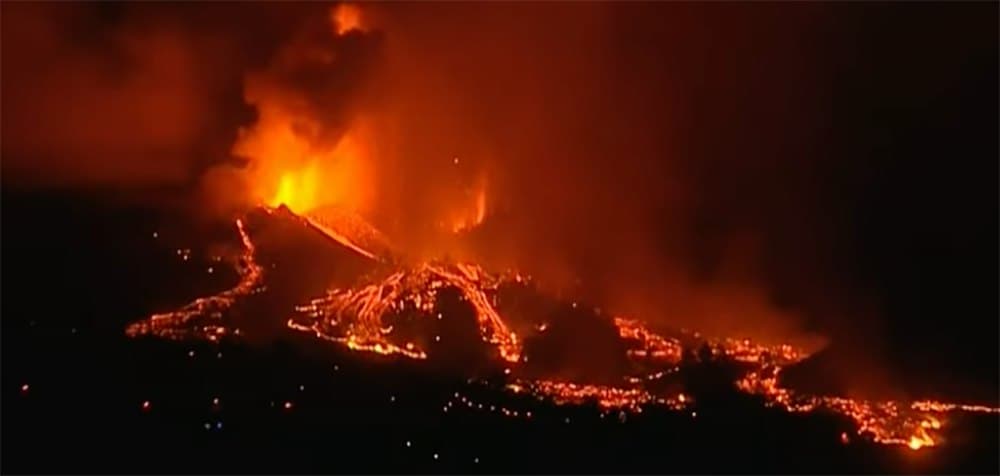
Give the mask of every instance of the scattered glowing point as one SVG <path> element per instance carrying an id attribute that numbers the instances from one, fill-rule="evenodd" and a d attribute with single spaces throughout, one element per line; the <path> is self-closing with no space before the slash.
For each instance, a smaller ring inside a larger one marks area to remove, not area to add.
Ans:
<path id="1" fill-rule="evenodd" d="M 508 368 L 506 368 L 505 367 L 504 372 L 505 375 L 509 375 L 511 372 L 512 371 Z"/>
<path id="2" fill-rule="evenodd" d="M 286 401 L 283 406 L 286 410 L 290 410 L 293 406 L 292 402 L 288 401 Z"/>
<path id="3" fill-rule="evenodd" d="M 843 444 L 848 444 L 850 440 L 849 439 L 848 435 L 846 432 L 842 432 L 840 436 L 840 439 Z"/>
<path id="4" fill-rule="evenodd" d="M 220 352 L 218 353 L 217 354 L 217 358 L 220 359 L 222 358 L 222 353 Z"/>
<path id="5" fill-rule="evenodd" d="M 479 462 L 479 458 L 477 457 L 475 458 L 474 459 L 474 463 L 478 464 Z"/>
<path id="6" fill-rule="evenodd" d="M 22 393 L 26 393 L 28 392 L 30 388 L 29 384 L 23 384 L 21 387 L 21 389 Z"/>
<path id="7" fill-rule="evenodd" d="M 681 403 L 684 403 L 686 400 L 686 398 L 684 394 L 679 394 L 678 399 Z"/>
<path id="8" fill-rule="evenodd" d="M 568 417 L 566 417 L 564 421 L 565 421 L 566 424 L 569 424 L 570 422 L 570 418 Z"/>
<path id="9" fill-rule="evenodd" d="M 195 353 L 195 352 L 196 351 L 192 350 L 188 352 L 188 356 L 190 357 L 194 357 Z"/>
<path id="10" fill-rule="evenodd" d="M 435 336 L 435 341 L 438 342 L 440 341 L 440 336 Z"/>
<path id="11" fill-rule="evenodd" d="M 411 448 L 411 443 L 408 439 L 405 443 L 405 446 L 409 448 L 410 446 Z"/>
<path id="12" fill-rule="evenodd" d="M 923 442 L 918 438 L 916 436 L 912 437 L 908 443 L 908 447 L 913 450 L 918 450 L 923 446 Z"/>
<path id="13" fill-rule="evenodd" d="M 440 313 L 437 314 L 437 319 L 440 320 L 443 318 L 443 315 Z"/>
<path id="14" fill-rule="evenodd" d="M 433 454 L 433 459 L 437 460 L 439 457 L 440 456 L 436 453 Z"/>
<path id="15" fill-rule="evenodd" d="M 71 332 L 72 334 L 76 334 L 77 333 L 77 329 L 74 327 L 75 328 L 71 328 Z"/>
<path id="16" fill-rule="evenodd" d="M 697 412 L 692 412 L 691 414 L 692 418 L 696 418 L 697 416 Z"/>
<path id="17" fill-rule="evenodd" d="M 145 401 L 143 401 L 142 406 L 141 406 L 144 411 L 148 411 L 151 407 L 151 402 L 147 400 Z"/>
<path id="18" fill-rule="evenodd" d="M 459 159 L 458 157 L 454 157 L 453 160 L 453 164 L 457 165 L 458 163 L 459 165 Z"/>
<path id="19" fill-rule="evenodd" d="M 216 428 L 217 430 L 221 430 L 223 425 L 221 421 L 216 423 Z"/>
<path id="20" fill-rule="evenodd" d="M 300 385 L 299 388 L 300 391 L 304 391 L 304 387 L 305 389 L 304 385 Z"/>
<path id="21" fill-rule="evenodd" d="M 215 404 L 216 406 L 220 404 L 220 399 L 218 397 L 214 397 L 212 402 L 214 406 Z"/>
<path id="22" fill-rule="evenodd" d="M 390 402 L 395 402 L 396 399 L 395 396 L 390 396 Z"/>
<path id="23" fill-rule="evenodd" d="M 153 238 L 158 238 L 158 234 L 157 232 L 153 232 L 153 235 L 152 233 Z"/>
<path id="24" fill-rule="evenodd" d="M 212 274 L 214 271 L 213 267 L 208 267 L 207 272 L 210 274 Z"/>
<path id="25" fill-rule="evenodd" d="M 334 365 L 334 371 L 339 371 L 339 365 Z"/>
<path id="26" fill-rule="evenodd" d="M 206 422 L 203 426 L 205 430 L 210 430 L 211 428 L 211 424 Z"/>

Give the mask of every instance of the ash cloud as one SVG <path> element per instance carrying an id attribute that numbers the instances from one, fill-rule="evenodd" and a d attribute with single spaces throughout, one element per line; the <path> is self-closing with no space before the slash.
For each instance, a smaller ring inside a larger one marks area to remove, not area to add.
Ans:
<path id="1" fill-rule="evenodd" d="M 242 198 L 247 185 L 237 179 L 242 166 L 230 153 L 240 128 L 254 125 L 253 94 L 263 88 L 286 95 L 322 124 L 321 142 L 335 141 L 358 116 L 375 117 L 377 204 L 370 217 L 391 234 L 432 250 L 440 241 L 427 225 L 463 195 L 462 184 L 486 172 L 489 182 L 489 215 L 473 240 L 473 253 L 498 265 L 515 265 L 543 278 L 557 290 L 660 323 L 763 338 L 792 339 L 817 331 L 837 342 L 855 342 L 849 374 L 880 368 L 884 338 L 913 326 L 908 318 L 892 317 L 894 301 L 917 301 L 915 290 L 941 289 L 937 274 L 911 266 L 902 286 L 879 283 L 900 280 L 894 268 L 919 260 L 925 251 L 968 261 L 974 256 L 941 250 L 948 230 L 976 229 L 995 239 L 995 208 L 973 190 L 995 190 L 996 111 L 975 109 L 996 104 L 996 27 L 982 24 L 996 6 L 920 7 L 729 4 L 363 4 L 361 16 L 368 32 L 331 40 L 328 4 L 127 5 L 108 14 L 88 5 L 3 4 L 3 9 L 3 170 L 5 183 L 35 182 L 49 184 L 202 183 L 214 198 Z M 970 186 L 924 199 L 921 192 L 937 185 L 934 165 L 954 151 L 964 155 L 945 177 Z M 955 209 L 946 227 L 929 226 L 899 198 L 889 203 L 878 198 L 887 189 L 901 197 L 918 197 L 916 209 Z M 941 25 L 970 25 L 945 39 L 923 33 Z M 326 66 L 307 57 L 333 51 L 339 56 Z M 987 101 L 976 101 L 961 90 L 993 91 Z M 963 328 L 984 329 L 982 323 L 962 313 Z M 940 114 L 912 110 L 913 104 L 934 104 Z M 906 144 L 920 144 L 937 152 L 932 159 Z M 970 314 L 989 306 L 961 305 Z M 960 273 L 964 270 L 940 264 L 938 270 Z M 911 186 L 893 189 L 901 176 Z M 960 76 L 971 65 L 988 66 Z"/>
<path id="2" fill-rule="evenodd" d="M 200 66 L 207 58 L 198 54 L 195 39 L 171 26 L 156 22 L 117 23 L 105 29 L 99 12 L 87 5 L 64 5 L 17 3 L 3 6 L 3 139 L 4 173 L 16 179 L 46 185 L 83 183 L 110 184 L 126 182 L 167 183 L 182 181 L 189 175 L 192 147 L 214 115 L 208 95 L 211 91 L 210 78 Z M 201 49 L 211 49 L 214 45 L 202 45 Z"/>

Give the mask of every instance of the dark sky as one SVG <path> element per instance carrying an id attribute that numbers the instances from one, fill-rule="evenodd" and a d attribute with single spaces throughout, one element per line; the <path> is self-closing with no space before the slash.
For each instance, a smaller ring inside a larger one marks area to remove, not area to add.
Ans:
<path id="1" fill-rule="evenodd" d="M 904 375 L 933 364 L 975 384 L 997 388 L 998 339 L 997 276 L 998 45 L 996 3 L 830 3 L 424 4 L 369 4 L 372 30 L 354 44 L 334 44 L 341 54 L 373 50 L 371 73 L 346 75 L 359 83 L 352 107 L 392 116 L 403 133 L 379 138 L 399 151 L 381 166 L 383 213 L 420 222 L 439 199 L 439 181 L 455 153 L 490 171 L 496 218 L 487 253 L 558 281 L 578 279 L 591 298 L 663 322 L 760 334 L 817 332 L 831 338 L 845 360 Z M 278 50 L 328 13 L 326 4 L 3 4 L 3 186 L 114 188 L 171 184 L 197 188 L 205 169 L 227 160 L 238 128 L 255 120 L 242 98 L 245 73 L 267 69 Z M 332 80 L 295 86 L 317 103 L 330 96 Z M 340 122 L 347 112 L 326 110 Z"/>

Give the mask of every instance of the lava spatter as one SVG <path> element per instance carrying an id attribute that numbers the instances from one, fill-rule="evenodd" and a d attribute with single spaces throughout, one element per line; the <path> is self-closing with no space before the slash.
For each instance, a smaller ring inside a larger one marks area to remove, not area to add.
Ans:
<path id="1" fill-rule="evenodd" d="M 374 261 L 388 271 L 368 277 L 350 287 L 332 289 L 296 308 L 297 316 L 287 320 L 287 328 L 308 333 L 356 351 L 401 356 L 419 360 L 427 359 L 429 351 L 411 341 L 395 337 L 391 316 L 409 311 L 428 321 L 435 319 L 439 290 L 452 287 L 473 307 L 481 339 L 495 349 L 498 359 L 505 364 L 506 392 L 530 395 L 562 405 L 596 404 L 602 411 L 614 410 L 641 413 L 644 407 L 657 406 L 679 411 L 695 403 L 693 397 L 677 391 L 652 390 L 648 384 L 680 369 L 685 348 L 679 339 L 658 334 L 637 319 L 615 316 L 612 320 L 620 338 L 630 343 L 627 356 L 637 362 L 654 362 L 655 370 L 624 377 L 618 386 L 546 379 L 525 379 L 510 371 L 523 363 L 523 343 L 494 306 L 500 285 L 526 282 L 526 278 L 517 274 L 492 274 L 475 263 L 425 262 L 407 266 L 393 256 L 388 240 L 360 218 L 328 213 L 300 218 L 314 230 Z M 780 370 L 809 357 L 808 352 L 788 344 L 764 345 L 751 340 L 724 337 L 703 339 L 713 354 L 751 367 L 734 384 L 740 391 L 765 397 L 766 404 L 793 412 L 827 411 L 843 415 L 856 422 L 857 433 L 881 444 L 898 445 L 915 450 L 942 444 L 941 431 L 950 412 L 1000 413 L 1000 408 L 923 400 L 914 402 L 872 401 L 800 393 L 778 384 Z M 127 336 L 152 335 L 174 340 L 200 338 L 216 342 L 229 333 L 222 317 L 236 302 L 262 287 L 263 269 L 256 261 L 256 248 L 241 219 L 236 224 L 244 250 L 236 266 L 241 279 L 236 286 L 217 295 L 200 298 L 174 312 L 157 314 L 127 327 Z M 499 414 L 518 418 L 525 413 L 505 408 Z"/>

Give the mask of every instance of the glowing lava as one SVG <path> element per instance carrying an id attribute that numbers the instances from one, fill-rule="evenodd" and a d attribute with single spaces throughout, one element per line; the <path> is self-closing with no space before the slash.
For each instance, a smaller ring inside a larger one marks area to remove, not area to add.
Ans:
<path id="1" fill-rule="evenodd" d="M 621 385 L 612 386 L 548 380 L 528 380 L 512 376 L 510 368 L 522 364 L 522 343 L 494 307 L 498 288 L 505 283 L 521 283 L 526 279 L 518 274 L 494 275 L 471 263 L 425 262 L 408 266 L 394 264 L 386 238 L 354 214 L 329 212 L 301 219 L 316 230 L 364 255 L 381 261 L 383 275 L 370 277 L 347 289 L 333 289 L 297 309 L 301 315 L 287 321 L 288 328 L 309 333 L 358 351 L 425 359 L 428 352 L 415 342 L 395 335 L 392 317 L 407 314 L 424 320 L 434 319 L 440 289 L 452 287 L 474 308 L 481 338 L 497 350 L 497 355 L 508 367 L 508 392 L 527 394 L 559 404 L 595 403 L 602 411 L 615 410 L 639 413 L 646 406 L 662 406 L 679 411 L 695 403 L 691 397 L 682 393 L 657 393 L 644 386 L 678 370 L 684 349 L 678 340 L 656 334 L 638 320 L 619 317 L 612 319 L 621 338 L 633 344 L 627 355 L 636 361 L 652 361 L 661 367 L 649 373 L 624 377 Z M 847 416 L 855 422 L 858 434 L 878 443 L 904 446 L 914 450 L 940 445 L 947 412 L 1000 413 L 1000 408 L 931 401 L 870 401 L 831 396 L 801 394 L 778 384 L 780 370 L 806 358 L 808 353 L 789 345 L 762 345 L 748 339 L 721 338 L 704 341 L 715 354 L 753 367 L 734 384 L 740 391 L 763 396 L 767 404 L 793 412 L 827 411 Z M 264 271 L 255 261 L 255 247 L 241 220 L 236 221 L 244 252 L 236 265 L 241 279 L 233 289 L 197 300 L 174 312 L 154 315 L 125 329 L 129 336 L 154 335 L 170 339 L 201 338 L 216 342 L 228 333 L 222 315 L 240 299 L 260 289 Z M 510 417 L 532 416 L 528 413 L 501 407 L 497 412 Z M 851 442 L 846 434 L 841 434 L 841 442 Z M 476 406 L 464 396 L 461 403 Z"/>
<path id="2" fill-rule="evenodd" d="M 504 279 L 488 274 L 478 266 L 462 263 L 449 265 L 438 263 L 423 263 L 413 268 L 395 271 L 385 278 L 353 289 L 328 291 L 327 295 L 297 309 L 305 314 L 310 322 L 303 324 L 296 323 L 294 319 L 288 321 L 289 327 L 298 330 L 314 332 L 318 337 L 342 343 L 355 350 L 368 350 L 383 354 L 401 354 L 412 358 L 423 359 L 428 355 L 413 342 L 395 343 L 391 341 L 392 326 L 385 323 L 390 314 L 414 311 L 429 319 L 435 308 L 438 290 L 450 286 L 457 288 L 476 311 L 482 339 L 497 347 L 500 357 L 509 362 L 519 362 L 521 353 L 521 346 L 515 333 L 510 330 L 493 306 L 491 296 Z"/>
<path id="3" fill-rule="evenodd" d="M 237 220 L 236 224 L 243 247 L 243 252 L 235 266 L 240 276 L 240 280 L 235 287 L 213 296 L 199 298 L 176 311 L 154 315 L 147 319 L 133 324 L 126 328 L 126 334 L 132 337 L 150 335 L 177 340 L 194 337 L 201 337 L 215 342 L 228 331 L 222 322 L 223 316 L 239 299 L 253 293 L 261 283 L 264 269 L 255 262 L 255 247 L 246 231 L 242 220 Z"/>

